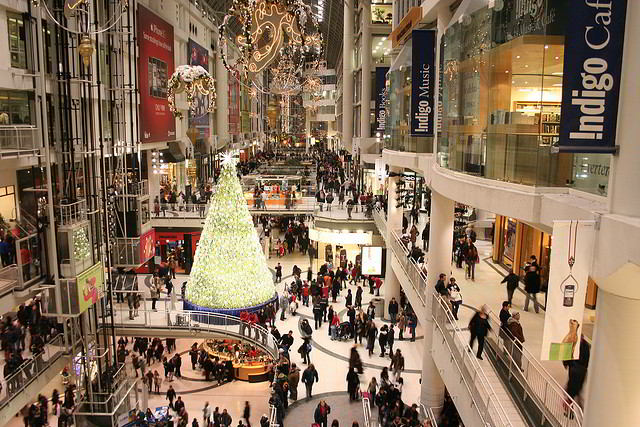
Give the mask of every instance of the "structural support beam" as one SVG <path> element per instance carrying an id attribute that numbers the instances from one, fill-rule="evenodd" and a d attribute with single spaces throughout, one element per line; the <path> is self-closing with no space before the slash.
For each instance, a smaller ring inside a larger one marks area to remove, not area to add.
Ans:
<path id="1" fill-rule="evenodd" d="M 354 7 L 353 0 L 344 0 L 344 7 L 343 45 L 343 62 L 342 95 L 343 108 L 342 117 L 342 146 L 351 153 L 353 144 L 353 104 L 354 90 L 353 73 L 354 21 Z"/>
<path id="2" fill-rule="evenodd" d="M 361 71 L 362 75 L 361 82 L 362 82 L 361 95 L 360 126 L 361 146 L 363 146 L 365 139 L 371 137 L 370 112 L 370 105 L 372 86 L 371 78 L 372 42 L 370 25 L 371 19 L 371 8 L 369 0 L 364 0 L 362 11 L 362 41 L 361 52 L 362 64 Z"/>
<path id="3" fill-rule="evenodd" d="M 451 261 L 454 215 L 454 201 L 447 198 L 432 190 L 429 242 L 428 264 L 428 284 L 426 292 L 426 319 L 419 319 L 422 323 L 424 332 L 424 352 L 422 369 L 421 402 L 428 408 L 441 406 L 444 398 L 444 384 L 432 356 L 433 329 L 432 308 L 432 300 L 431 295 L 439 274 L 444 273 L 449 275 L 451 267 Z"/>

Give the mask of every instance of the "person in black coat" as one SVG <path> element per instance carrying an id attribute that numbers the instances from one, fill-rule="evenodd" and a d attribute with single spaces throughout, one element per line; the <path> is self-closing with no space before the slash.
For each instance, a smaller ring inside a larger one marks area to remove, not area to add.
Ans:
<path id="1" fill-rule="evenodd" d="M 359 378 L 357 373 L 352 366 L 348 372 L 346 377 L 347 385 L 349 396 L 349 401 L 353 401 L 357 400 L 357 394 L 359 383 Z"/>
<path id="2" fill-rule="evenodd" d="M 515 291 L 518 288 L 520 277 L 512 271 L 506 276 L 505 276 L 501 283 L 507 283 L 507 300 L 509 305 L 512 306 L 512 301 L 513 295 Z"/>
<path id="3" fill-rule="evenodd" d="M 486 336 L 491 328 L 488 319 L 489 309 L 485 304 L 480 311 L 476 312 L 469 323 L 469 330 L 471 335 L 469 345 L 472 350 L 476 338 L 478 341 L 478 348 L 476 356 L 478 359 L 483 360 L 482 353 L 484 346 L 484 341 Z"/>
<path id="4" fill-rule="evenodd" d="M 350 306 L 352 305 L 353 296 L 351 290 L 349 289 L 347 294 L 345 298 L 345 306 L 349 307 Z"/>
<path id="5" fill-rule="evenodd" d="M 446 276 L 444 273 L 440 273 L 442 274 L 439 274 L 439 278 L 436 284 L 435 289 L 438 294 L 444 297 L 448 296 L 448 292 L 445 284 Z"/>
<path id="6" fill-rule="evenodd" d="M 528 311 L 529 303 L 531 299 L 533 299 L 535 312 L 539 314 L 539 304 L 536 296 L 539 291 L 540 293 L 540 276 L 538 272 L 539 268 L 534 256 L 532 256 L 530 262 L 526 264 L 525 269 L 526 273 L 524 279 L 525 286 L 525 290 L 527 294 L 525 303 L 524 307 L 524 311 Z"/>

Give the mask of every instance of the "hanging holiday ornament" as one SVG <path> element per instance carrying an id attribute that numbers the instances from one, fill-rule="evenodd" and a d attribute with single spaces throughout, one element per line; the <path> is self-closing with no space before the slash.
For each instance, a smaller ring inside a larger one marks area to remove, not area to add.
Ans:
<path id="1" fill-rule="evenodd" d="M 182 118 L 183 114 L 175 107 L 175 95 L 184 92 L 187 94 L 187 102 L 189 109 L 193 111 L 196 105 L 195 98 L 200 95 L 209 97 L 209 101 L 207 111 L 212 113 L 215 109 L 215 100 L 216 96 L 215 85 L 215 81 L 208 71 L 201 66 L 182 65 L 177 67 L 168 82 L 168 99 L 169 107 L 175 117 Z"/>

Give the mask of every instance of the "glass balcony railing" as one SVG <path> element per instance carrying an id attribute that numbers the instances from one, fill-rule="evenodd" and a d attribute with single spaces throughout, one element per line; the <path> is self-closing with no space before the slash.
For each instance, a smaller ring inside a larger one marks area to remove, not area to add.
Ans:
<path id="1" fill-rule="evenodd" d="M 0 125 L 0 153 L 5 151 L 9 152 L 30 151 L 39 149 L 38 144 L 37 127 L 30 125 Z"/>

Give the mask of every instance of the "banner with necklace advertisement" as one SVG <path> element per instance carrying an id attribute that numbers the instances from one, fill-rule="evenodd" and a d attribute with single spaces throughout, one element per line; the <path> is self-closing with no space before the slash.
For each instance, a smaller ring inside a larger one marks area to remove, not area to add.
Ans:
<path id="1" fill-rule="evenodd" d="M 579 359 L 580 339 L 582 332 L 588 277 L 591 264 L 595 237 L 595 221 L 580 221 L 554 221 L 553 231 L 548 290 L 542 348 L 541 353 L 541 360 L 549 360 L 558 361 Z"/>
<path id="2" fill-rule="evenodd" d="M 194 98 L 195 106 L 189 113 L 188 119 L 190 128 L 194 128 L 198 130 L 197 141 L 209 139 L 209 115 L 208 110 L 209 98 L 205 96 L 198 96 Z M 188 51 L 189 65 L 196 66 L 202 66 L 205 70 L 210 71 L 208 50 L 203 47 L 190 38 L 187 45 Z"/>

